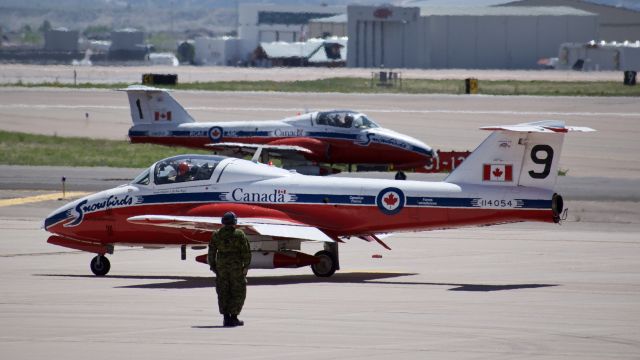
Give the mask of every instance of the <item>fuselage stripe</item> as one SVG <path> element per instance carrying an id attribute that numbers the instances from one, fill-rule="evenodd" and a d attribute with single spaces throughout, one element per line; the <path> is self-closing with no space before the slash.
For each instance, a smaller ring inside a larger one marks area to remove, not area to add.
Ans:
<path id="1" fill-rule="evenodd" d="M 243 196 L 230 192 L 214 192 L 180 193 L 146 195 L 136 196 L 140 199 L 131 206 L 158 205 L 168 205 L 186 203 L 237 203 L 254 204 L 262 206 L 294 204 L 315 205 L 327 205 L 360 206 L 372 207 L 376 206 L 376 196 L 368 195 L 307 194 L 291 194 L 282 201 L 249 201 Z M 504 207 L 483 207 L 478 204 L 477 198 L 433 197 L 410 197 L 406 199 L 405 207 L 416 208 L 456 208 L 510 210 L 547 210 L 551 208 L 552 200 L 532 199 L 516 199 L 518 206 Z M 71 217 L 69 211 L 62 211 L 46 219 L 45 228 Z M 255 199 L 259 199 L 269 194 L 261 194 Z"/>
<path id="2" fill-rule="evenodd" d="M 165 133 L 159 134 L 155 131 L 133 130 L 129 130 L 129 137 L 138 137 L 142 138 L 149 137 L 169 138 L 174 137 L 201 138 L 209 140 L 207 131 L 193 130 L 170 130 Z M 272 138 L 275 140 L 288 137 L 274 136 L 268 131 L 234 131 L 232 134 L 225 131 L 223 136 L 226 142 L 242 142 L 248 138 Z M 299 137 L 305 137 L 323 139 L 343 140 L 352 143 L 358 139 L 358 135 L 352 134 L 347 134 L 335 132 L 308 132 Z M 432 156 L 432 152 L 427 149 L 407 143 L 403 141 L 398 143 L 383 141 L 376 141 L 377 144 L 390 146 L 400 148 L 423 155 Z"/>

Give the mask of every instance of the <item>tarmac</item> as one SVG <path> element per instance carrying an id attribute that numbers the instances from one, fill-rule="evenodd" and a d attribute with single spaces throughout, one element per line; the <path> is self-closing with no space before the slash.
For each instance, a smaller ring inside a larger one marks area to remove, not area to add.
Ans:
<path id="1" fill-rule="evenodd" d="M 567 135 L 560 167 L 570 171 L 557 182 L 570 214 L 562 225 L 525 223 L 486 227 L 397 234 L 384 240 L 394 250 L 388 251 L 375 244 L 353 239 L 340 247 L 342 269 L 330 279 L 317 279 L 309 269 L 250 270 L 248 296 L 242 316 L 245 327 L 222 329 L 210 272 L 192 259 L 203 251 L 189 249 L 187 261 L 181 261 L 179 249 L 145 249 L 118 247 L 111 257 L 112 270 L 104 279 L 91 275 L 88 264 L 93 255 L 46 244 L 47 234 L 41 227 L 44 216 L 71 199 L 58 200 L 60 173 L 68 177 L 69 191 L 86 192 L 115 186 L 135 176 L 140 169 L 79 168 L 0 166 L 0 324 L 0 354 L 7 359 L 61 358 L 72 359 L 150 358 L 159 359 L 205 356 L 239 359 L 390 359 L 517 359 L 637 359 L 640 352 L 640 163 L 637 159 L 640 109 L 636 98 L 616 98 L 445 96 L 240 93 L 177 92 L 173 95 L 199 120 L 273 119 L 305 109 L 352 108 L 366 112 L 382 125 L 416 136 L 436 148 L 471 150 L 489 133 L 477 130 L 478 126 L 515 123 L 553 117 L 577 126 L 591 126 L 599 132 Z M 1 88 L 0 93 L 0 129 L 70 136 L 124 138 L 130 123 L 125 95 L 113 91 Z M 310 243 L 305 250 L 312 254 L 321 246 Z M 424 180 L 437 180 L 439 175 L 424 175 Z M 390 176 L 384 174 L 357 174 L 357 176 Z M 28 202 L 36 196 L 46 200 Z"/>
<path id="2" fill-rule="evenodd" d="M 215 66 L 94 66 L 48 65 L 2 64 L 0 71 L 0 84 L 31 83 L 41 83 L 46 82 L 71 84 L 78 83 L 139 83 L 144 73 L 167 74 L 177 74 L 179 82 L 249 81 L 289 81 L 312 80 L 341 77 L 371 78 L 381 71 L 395 71 L 404 79 L 431 79 L 436 80 L 476 78 L 480 80 L 510 80 L 585 81 L 623 81 L 623 71 L 599 71 L 587 72 L 568 70 L 541 69 L 537 70 L 520 70 L 416 69 L 366 68 L 314 68 L 310 72 L 309 68 L 266 68 Z"/>

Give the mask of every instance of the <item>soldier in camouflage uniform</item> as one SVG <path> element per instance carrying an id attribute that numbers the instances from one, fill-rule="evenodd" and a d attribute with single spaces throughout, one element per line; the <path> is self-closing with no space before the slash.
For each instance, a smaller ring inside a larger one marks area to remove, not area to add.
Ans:
<path id="1" fill-rule="evenodd" d="M 213 233 L 209 243 L 208 260 L 211 269 L 216 275 L 216 290 L 218 297 L 219 312 L 224 316 L 223 326 L 241 326 L 245 323 L 237 318 L 243 306 L 246 295 L 246 276 L 251 260 L 251 254 L 248 240 L 243 231 L 233 227 L 237 222 L 237 216 L 232 212 L 226 212 L 221 220 L 224 227 Z"/>

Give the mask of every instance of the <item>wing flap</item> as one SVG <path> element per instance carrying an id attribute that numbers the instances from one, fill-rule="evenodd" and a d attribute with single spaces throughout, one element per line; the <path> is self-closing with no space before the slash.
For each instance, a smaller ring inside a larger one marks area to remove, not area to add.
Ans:
<path id="1" fill-rule="evenodd" d="M 247 231 L 247 233 L 282 238 L 296 239 L 309 241 L 334 242 L 333 240 L 318 228 L 304 224 L 283 220 L 263 218 L 244 218 L 238 220 L 237 227 Z M 220 217 L 173 216 L 167 215 L 142 215 L 128 218 L 127 221 L 132 223 L 164 227 L 204 231 L 213 231 L 218 229 L 222 226 Z"/>
<path id="2" fill-rule="evenodd" d="M 255 224 L 250 226 L 257 232 L 262 235 L 272 236 L 286 238 L 302 239 L 311 241 L 328 242 L 335 242 L 320 230 L 314 227 L 309 226 L 291 225 L 269 224 Z"/>
<path id="3" fill-rule="evenodd" d="M 259 149 L 263 149 L 267 151 L 304 153 L 311 154 L 312 152 L 311 150 L 301 146 L 293 145 L 279 145 L 257 144 L 240 143 L 230 142 L 224 142 L 220 143 L 213 143 L 205 145 L 207 147 L 216 150 L 237 150 L 245 152 L 249 150 L 255 151 Z"/>

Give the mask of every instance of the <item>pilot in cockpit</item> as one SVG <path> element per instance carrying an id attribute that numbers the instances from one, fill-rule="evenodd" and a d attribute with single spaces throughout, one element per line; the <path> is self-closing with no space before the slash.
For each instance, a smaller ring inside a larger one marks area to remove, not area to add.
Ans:
<path id="1" fill-rule="evenodd" d="M 168 184 L 186 182 L 206 180 L 210 179 L 217 163 L 209 160 L 194 158 L 196 159 L 171 159 L 158 163 L 155 170 L 155 184 Z"/>
<path id="2" fill-rule="evenodd" d="M 191 172 L 191 168 L 190 164 L 186 161 L 181 161 L 178 165 L 177 175 L 175 179 L 175 182 L 181 182 L 188 181 L 190 180 Z"/>
<path id="3" fill-rule="evenodd" d="M 346 128 L 350 128 L 352 125 L 354 120 L 353 115 L 349 114 L 346 114 L 344 118 L 344 127 Z"/>

